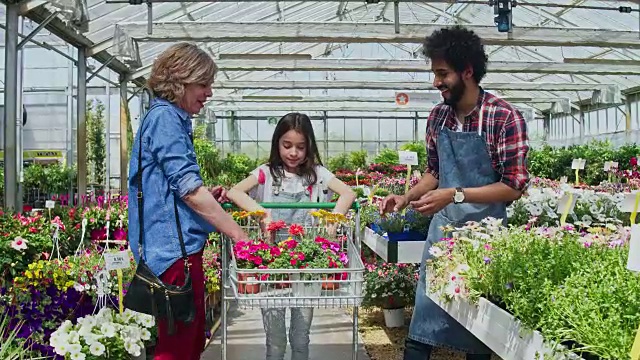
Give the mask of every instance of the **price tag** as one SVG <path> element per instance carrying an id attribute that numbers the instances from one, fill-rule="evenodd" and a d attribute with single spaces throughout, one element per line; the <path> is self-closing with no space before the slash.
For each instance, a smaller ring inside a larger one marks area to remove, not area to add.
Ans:
<path id="1" fill-rule="evenodd" d="M 627 269 L 631 271 L 640 272 L 640 225 L 634 224 L 631 228 L 631 234 L 629 248 L 628 260 L 626 265 Z"/>
<path id="2" fill-rule="evenodd" d="M 418 164 L 418 157 L 416 152 L 408 151 L 400 151 L 398 152 L 399 156 L 399 163 L 405 165 L 417 166 Z"/>
<path id="3" fill-rule="evenodd" d="M 583 159 L 579 158 L 577 159 L 573 159 L 572 164 L 572 169 L 576 170 L 580 170 L 584 169 L 586 163 L 586 159 Z"/>
<path id="4" fill-rule="evenodd" d="M 49 209 L 53 209 L 55 206 L 55 201 L 51 200 L 47 200 L 45 203 L 45 208 Z"/>
<path id="5" fill-rule="evenodd" d="M 577 200 L 577 196 L 572 194 L 566 193 L 565 193 L 562 198 L 558 201 L 557 213 L 562 214 L 568 213 L 566 214 L 568 214 L 572 212 L 576 204 Z"/>
<path id="6" fill-rule="evenodd" d="M 106 269 L 110 271 L 112 270 L 125 269 L 129 268 L 130 264 L 130 259 L 128 253 L 125 251 L 118 251 L 120 252 L 106 253 L 104 254 L 106 265 Z"/>

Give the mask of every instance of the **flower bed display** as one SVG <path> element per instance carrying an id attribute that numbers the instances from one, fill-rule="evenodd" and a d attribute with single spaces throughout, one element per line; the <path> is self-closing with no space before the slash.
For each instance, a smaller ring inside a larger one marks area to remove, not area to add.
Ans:
<path id="1" fill-rule="evenodd" d="M 628 253 L 629 228 L 613 225 L 577 228 L 572 225 L 561 227 L 522 227 L 502 228 L 499 220 L 488 219 L 481 223 L 470 223 L 459 229 L 446 229 L 453 237 L 443 239 L 429 250 L 433 258 L 428 263 L 430 292 L 441 295 L 442 302 L 466 300 L 476 304 L 482 296 L 511 314 L 529 329 L 538 330 L 548 342 L 556 342 L 566 346 L 585 359 L 627 359 L 640 321 L 640 283 L 635 274 L 625 269 Z"/>

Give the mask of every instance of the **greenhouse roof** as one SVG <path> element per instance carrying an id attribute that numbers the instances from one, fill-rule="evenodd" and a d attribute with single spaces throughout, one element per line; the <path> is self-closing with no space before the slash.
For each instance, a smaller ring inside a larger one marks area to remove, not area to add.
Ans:
<path id="1" fill-rule="evenodd" d="M 173 42 L 187 40 L 196 42 L 210 53 L 220 67 L 213 104 L 221 109 L 232 109 L 243 101 L 243 97 L 260 95 L 280 101 L 286 96 L 305 96 L 306 107 L 323 102 L 317 97 L 326 96 L 337 103 L 330 108 L 376 109 L 385 110 L 395 106 L 395 91 L 427 92 L 432 90 L 429 66 L 421 55 L 421 43 L 426 35 L 442 26 L 461 24 L 474 29 L 485 41 L 490 59 L 489 73 L 483 82 L 484 87 L 516 102 L 545 110 L 558 103 L 564 111 L 591 98 L 597 102 L 620 104 L 622 100 L 620 91 L 640 86 L 640 62 L 639 1 L 545 0 L 519 0 L 513 10 L 513 34 L 500 33 L 493 23 L 495 9 L 484 1 L 398 1 L 396 10 L 393 1 L 250 1 L 152 2 L 151 10 L 153 22 L 149 24 L 146 4 L 134 5 L 118 0 L 88 0 L 84 32 L 79 32 L 59 14 L 46 28 L 72 44 L 86 47 L 88 54 L 139 84 L 143 82 L 154 59 Z M 37 21 L 42 21 L 70 0 L 29 0 L 20 4 L 22 13 Z M 631 13 L 621 12 L 619 7 L 630 7 Z M 373 96 L 380 101 L 366 102 Z M 260 107 L 256 101 L 250 108 Z"/>

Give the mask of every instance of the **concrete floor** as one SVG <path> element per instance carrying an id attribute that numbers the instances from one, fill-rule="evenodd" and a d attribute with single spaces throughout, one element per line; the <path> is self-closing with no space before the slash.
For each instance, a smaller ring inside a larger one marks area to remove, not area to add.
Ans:
<path id="1" fill-rule="evenodd" d="M 315 309 L 311 332 L 310 360 L 352 360 L 352 326 L 353 322 L 351 316 L 345 313 L 345 309 Z M 260 309 L 241 309 L 231 308 L 228 317 L 228 333 L 227 360 L 265 360 L 265 337 Z M 221 360 L 220 329 L 215 338 L 202 355 L 201 360 Z M 357 360 L 370 360 L 364 349 L 362 339 L 358 335 L 359 343 Z M 290 359 L 289 346 L 284 360 Z M 289 311 L 287 317 L 286 323 L 289 324 Z"/>

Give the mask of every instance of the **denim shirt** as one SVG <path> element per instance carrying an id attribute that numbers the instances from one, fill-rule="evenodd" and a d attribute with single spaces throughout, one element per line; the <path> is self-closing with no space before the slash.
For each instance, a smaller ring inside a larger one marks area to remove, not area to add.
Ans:
<path id="1" fill-rule="evenodd" d="M 142 140 L 142 182 L 144 201 L 144 259 L 156 276 L 160 276 L 174 263 L 182 257 L 177 230 L 177 226 L 174 209 L 174 198 L 177 203 L 182 232 L 187 254 L 190 255 L 202 251 L 209 233 L 216 231 L 213 227 L 184 203 L 181 198 L 203 185 L 191 137 L 192 131 L 191 120 L 189 114 L 175 105 L 163 99 L 156 98 L 142 120 L 134 141 L 130 157 L 128 187 L 130 198 L 128 212 L 128 238 L 135 260 L 139 263 L 139 222 L 137 197 L 138 189 L 137 181 L 139 145 Z"/>

